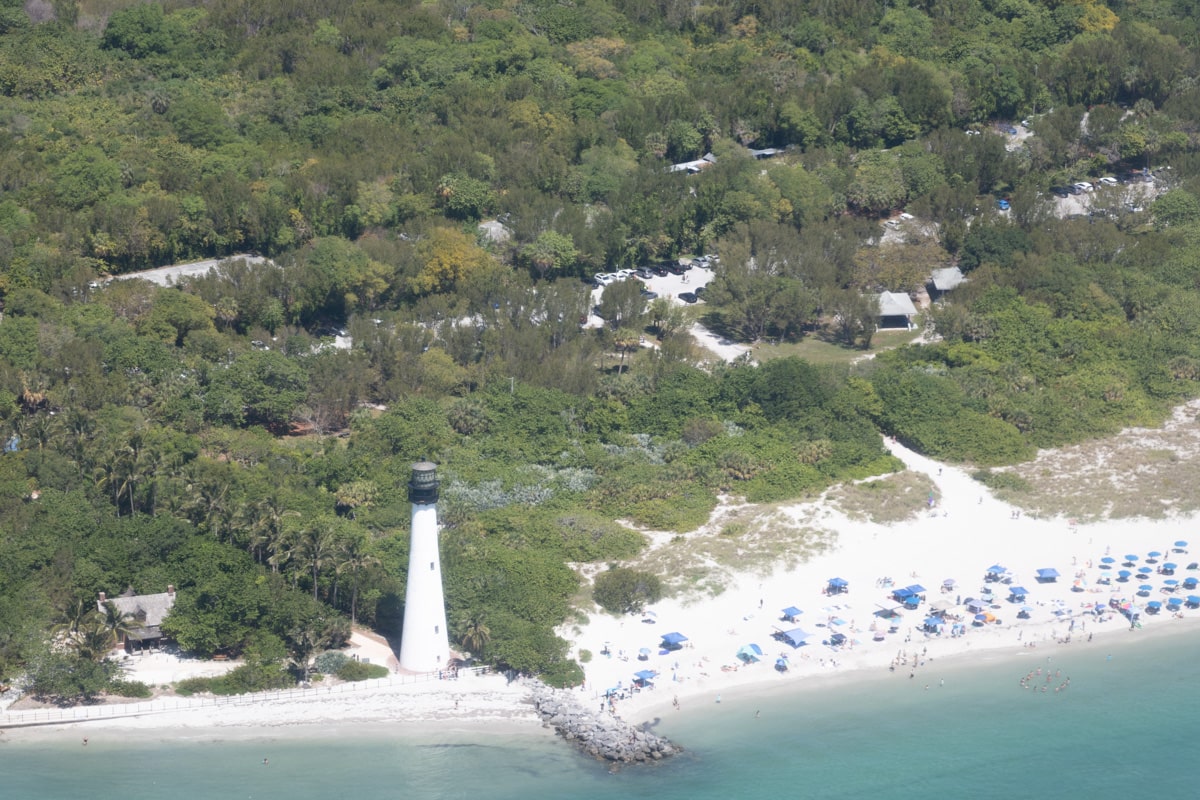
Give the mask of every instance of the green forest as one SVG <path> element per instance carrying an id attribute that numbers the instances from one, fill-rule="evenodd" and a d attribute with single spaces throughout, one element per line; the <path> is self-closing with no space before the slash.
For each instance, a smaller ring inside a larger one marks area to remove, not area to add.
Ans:
<path id="1" fill-rule="evenodd" d="M 574 565 L 620 565 L 646 547 L 638 528 L 688 533 L 706 521 L 722 493 L 764 504 L 814 496 L 834 483 L 893 471 L 881 434 L 933 457 L 986 468 L 1022 462 L 1038 450 L 1154 423 L 1200 390 L 1200 12 L 1197 0 L 967 0 L 639 3 L 622 0 L 341 0 L 0 0 L 0 482 L 0 679 L 62 701 L 130 691 L 104 656 L 126 622 L 95 608 L 96 593 L 179 591 L 165 630 L 188 652 L 244 658 L 242 689 L 292 682 L 357 624 L 399 635 L 407 564 L 409 466 L 424 457 L 440 464 L 443 561 L 453 643 L 480 661 L 570 684 L 580 673 L 556 627 L 591 606 Z M 644 300 L 633 280 L 605 286 L 597 306 L 604 325 L 586 328 L 594 273 L 705 255 L 720 256 L 702 305 Z M 956 266 L 967 279 L 921 315 L 933 343 L 879 348 L 872 292 L 924 293 L 931 270 Z M 696 320 L 732 341 L 777 345 L 782 358 L 715 363 L 687 332 Z M 120 275 L 206 257 L 224 260 L 212 272 L 167 287 Z M 840 363 L 813 364 L 784 349 L 818 339 L 845 351 Z M 670 168 L 709 155 L 713 162 L 696 173 Z"/>

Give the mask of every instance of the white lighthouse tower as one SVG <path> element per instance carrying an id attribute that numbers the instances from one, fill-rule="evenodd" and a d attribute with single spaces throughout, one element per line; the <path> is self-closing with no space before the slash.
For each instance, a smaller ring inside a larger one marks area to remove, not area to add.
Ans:
<path id="1" fill-rule="evenodd" d="M 409 498 L 412 505 L 411 533 L 405 607 L 399 664 L 401 669 L 411 672 L 426 673 L 446 668 L 449 657 L 448 633 L 439 553 L 437 507 L 439 485 L 435 464 L 423 460 L 413 465 L 409 486 Z"/>

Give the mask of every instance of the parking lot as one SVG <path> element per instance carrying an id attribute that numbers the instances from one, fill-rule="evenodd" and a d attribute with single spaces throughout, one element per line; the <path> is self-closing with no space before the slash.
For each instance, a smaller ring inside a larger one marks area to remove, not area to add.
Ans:
<path id="1" fill-rule="evenodd" d="M 638 279 L 648 290 L 655 293 L 660 297 L 668 297 L 676 304 L 687 305 L 679 297 L 680 293 L 695 292 L 696 288 L 705 286 L 713 279 L 713 272 L 711 268 L 703 266 L 696 266 L 680 275 L 668 274 L 664 276 L 655 275 L 646 279 Z M 599 328 L 603 326 L 604 320 L 590 312 L 585 327 Z M 604 286 L 592 289 L 591 309 L 599 304 Z M 704 302 L 700 299 L 699 304 Z"/>

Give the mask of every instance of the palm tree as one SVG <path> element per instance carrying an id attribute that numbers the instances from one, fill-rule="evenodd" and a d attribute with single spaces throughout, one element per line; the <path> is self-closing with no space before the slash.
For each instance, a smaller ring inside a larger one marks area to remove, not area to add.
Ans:
<path id="1" fill-rule="evenodd" d="M 319 576 L 320 572 L 334 553 L 335 541 L 332 530 L 327 520 L 320 520 L 314 525 L 301 530 L 297 542 L 298 557 L 310 568 L 313 585 L 313 598 L 318 600 Z"/>
<path id="2" fill-rule="evenodd" d="M 337 572 L 349 572 L 351 580 L 351 622 L 352 626 L 357 623 L 356 613 L 359 584 L 359 578 L 362 571 L 370 567 L 380 565 L 380 559 L 369 551 L 369 542 L 363 534 L 352 534 L 339 540 L 339 562 L 336 568 Z"/>
<path id="3" fill-rule="evenodd" d="M 58 621 L 54 629 L 58 633 L 64 634 L 68 639 L 76 633 L 84 626 L 88 617 L 95 613 L 96 609 L 86 600 L 79 598 L 71 598 L 59 612 Z"/>
<path id="4" fill-rule="evenodd" d="M 134 615 L 124 612 L 112 600 L 107 600 L 103 603 L 102 610 L 99 614 L 100 624 L 110 633 L 110 640 L 117 642 L 122 638 L 127 636 L 138 627 L 138 621 Z"/>
<path id="5" fill-rule="evenodd" d="M 463 647 L 471 653 L 476 655 L 482 652 L 490 642 L 491 634 L 490 629 L 486 624 L 481 615 L 476 613 L 462 616 L 459 621 L 460 634 L 459 640 Z"/>

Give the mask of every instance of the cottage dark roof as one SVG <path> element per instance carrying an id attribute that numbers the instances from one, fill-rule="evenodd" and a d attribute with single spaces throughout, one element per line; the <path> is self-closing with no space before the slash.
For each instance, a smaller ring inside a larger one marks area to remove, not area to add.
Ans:
<path id="1" fill-rule="evenodd" d="M 113 603 L 120 612 L 129 615 L 135 619 L 140 629 L 158 628 L 172 608 L 175 601 L 175 593 L 165 592 L 156 594 L 125 596 L 114 598 L 107 601 Z M 105 601 L 97 601 L 97 607 L 100 612 L 104 613 Z M 144 638 L 144 636 L 130 638 Z M 156 635 L 161 636 L 161 632 Z"/>

